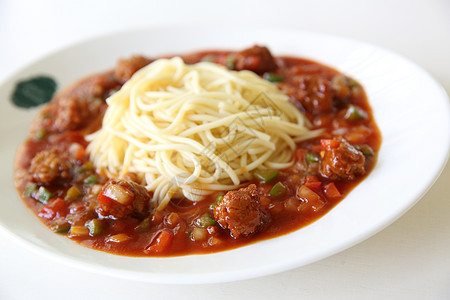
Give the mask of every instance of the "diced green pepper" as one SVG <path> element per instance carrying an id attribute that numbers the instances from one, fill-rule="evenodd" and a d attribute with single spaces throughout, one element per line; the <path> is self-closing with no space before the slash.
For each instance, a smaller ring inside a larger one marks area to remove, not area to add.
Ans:
<path id="1" fill-rule="evenodd" d="M 353 80 L 351 80 L 348 85 L 350 88 L 357 87 L 359 86 L 358 82 L 357 82 Z"/>
<path id="2" fill-rule="evenodd" d="M 217 206 L 223 199 L 223 195 L 218 195 L 220 196 L 217 196 L 214 202 L 210 204 L 210 209 L 214 209 L 216 205 Z"/>
<path id="3" fill-rule="evenodd" d="M 354 146 L 355 148 L 363 153 L 363 155 L 369 157 L 374 155 L 374 151 L 373 150 L 369 145 L 365 144 L 361 145 L 356 145 Z"/>
<path id="4" fill-rule="evenodd" d="M 84 183 L 87 184 L 94 184 L 98 182 L 98 180 L 97 176 L 93 175 L 91 175 L 89 176 L 84 179 Z"/>
<path id="5" fill-rule="evenodd" d="M 136 231 L 142 232 L 147 230 L 150 226 L 150 218 L 146 217 L 148 218 L 143 219 L 135 228 Z"/>
<path id="6" fill-rule="evenodd" d="M 97 235 L 102 233 L 103 231 L 103 224 L 101 220 L 97 219 L 92 219 L 92 220 L 88 222 L 86 226 L 89 230 L 89 234 L 92 235 Z"/>
<path id="7" fill-rule="evenodd" d="M 211 226 L 216 224 L 216 222 L 214 218 L 210 215 L 206 213 L 200 217 L 195 221 L 195 224 L 200 227 L 206 227 Z"/>
<path id="8" fill-rule="evenodd" d="M 225 61 L 226 67 L 231 70 L 233 70 L 235 67 L 235 56 L 234 54 L 230 54 L 226 56 Z"/>
<path id="9" fill-rule="evenodd" d="M 41 140 L 45 137 L 47 133 L 46 130 L 42 128 L 43 129 L 40 129 L 35 133 L 34 138 L 36 140 Z"/>
<path id="10" fill-rule="evenodd" d="M 81 165 L 78 169 L 79 172 L 83 172 L 90 171 L 94 169 L 93 163 L 90 161 L 85 162 L 82 166 Z"/>
<path id="11" fill-rule="evenodd" d="M 62 224 L 57 224 L 52 227 L 52 230 L 57 233 L 66 233 L 70 231 L 71 225 L 68 223 L 64 223 Z"/>
<path id="12" fill-rule="evenodd" d="M 37 192 L 36 195 L 37 200 L 40 202 L 44 204 L 48 204 L 48 203 L 52 196 L 52 193 L 44 187 L 42 185 Z"/>
<path id="13" fill-rule="evenodd" d="M 278 170 L 266 169 L 261 169 L 263 170 L 258 170 L 253 174 L 256 179 L 263 182 L 268 182 L 274 179 L 278 176 Z"/>
<path id="14" fill-rule="evenodd" d="M 270 82 L 280 82 L 284 80 L 284 77 L 280 75 L 272 73 L 265 73 L 263 77 Z"/>
<path id="15" fill-rule="evenodd" d="M 272 188 L 269 193 L 272 196 L 277 197 L 281 196 L 285 194 L 287 189 L 286 188 L 281 182 L 277 182 Z"/>
<path id="16" fill-rule="evenodd" d="M 67 191 L 66 193 L 65 200 L 71 201 L 70 202 L 75 200 L 82 196 L 82 192 L 75 186 L 71 186 Z"/>
<path id="17" fill-rule="evenodd" d="M 217 58 L 217 56 L 213 54 L 207 54 L 209 55 L 204 55 L 206 56 L 202 57 L 201 61 L 204 62 L 215 62 Z"/>
<path id="18" fill-rule="evenodd" d="M 348 107 L 344 117 L 347 120 L 351 121 L 355 121 L 365 119 L 367 119 L 368 116 L 366 112 L 360 108 L 354 105 L 350 104 Z"/>
<path id="19" fill-rule="evenodd" d="M 24 197 L 30 197 L 36 192 L 37 186 L 35 183 L 31 183 L 31 182 L 27 184 L 24 191 Z"/>
<path id="20" fill-rule="evenodd" d="M 306 161 L 308 164 L 316 162 L 319 162 L 319 156 L 315 154 L 311 153 L 305 153 L 305 157 Z"/>

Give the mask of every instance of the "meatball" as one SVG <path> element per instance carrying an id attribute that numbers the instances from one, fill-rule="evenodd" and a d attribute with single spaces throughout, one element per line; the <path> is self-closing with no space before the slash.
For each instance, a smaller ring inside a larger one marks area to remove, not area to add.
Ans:
<path id="1" fill-rule="evenodd" d="M 88 107 L 89 103 L 76 97 L 65 97 L 60 99 L 58 109 L 54 123 L 55 130 L 61 132 L 67 130 L 73 130 L 78 128 L 89 116 L 89 109 Z"/>
<path id="2" fill-rule="evenodd" d="M 148 213 L 149 205 L 151 198 L 145 187 L 134 182 L 126 180 L 114 181 L 116 180 L 110 180 L 103 186 L 98 198 L 99 205 L 98 212 L 101 215 L 106 217 L 109 216 L 117 219 L 126 217 L 131 215 L 139 217 Z"/>
<path id="3" fill-rule="evenodd" d="M 315 113 L 321 113 L 330 112 L 333 108 L 332 96 L 332 92 L 330 86 L 330 82 L 324 79 L 317 75 L 305 75 L 297 78 L 298 84 L 300 88 L 299 92 L 295 95 L 297 99 L 307 111 Z"/>
<path id="4" fill-rule="evenodd" d="M 338 74 L 332 78 L 331 83 L 332 90 L 334 91 L 335 96 L 339 99 L 346 99 L 350 97 L 352 92 L 351 87 L 350 88 L 351 83 L 350 79 L 344 75 Z"/>
<path id="5" fill-rule="evenodd" d="M 255 232 L 262 224 L 263 215 L 261 209 L 258 195 L 256 185 L 252 184 L 247 187 L 235 191 L 231 191 L 226 194 L 223 199 L 214 209 L 214 217 L 221 227 L 229 229 L 233 237 L 236 238 L 249 235 Z"/>
<path id="6" fill-rule="evenodd" d="M 42 130 L 48 134 L 80 129 L 84 128 L 92 124 L 92 120 L 101 116 L 106 108 L 105 98 L 109 96 L 111 92 L 119 88 L 121 84 L 117 80 L 113 74 L 111 72 L 104 74 L 91 76 L 59 92 L 41 111 L 31 126 L 30 133 L 34 135 Z"/>
<path id="7" fill-rule="evenodd" d="M 320 174 L 324 177 L 334 180 L 353 180 L 357 176 L 365 174 L 365 170 L 364 166 L 365 160 L 363 153 L 354 148 L 354 147 L 344 140 L 338 141 L 333 140 L 335 147 L 329 147 L 323 151 L 323 156 L 320 163 Z"/>
<path id="8" fill-rule="evenodd" d="M 45 150 L 38 153 L 32 160 L 30 165 L 29 172 L 32 176 L 34 181 L 41 184 L 48 184 L 56 182 L 62 179 L 62 180 L 67 179 L 71 177 L 70 172 L 71 165 L 68 161 L 62 158 L 60 154 L 55 151 L 49 151 Z"/>
<path id="9" fill-rule="evenodd" d="M 269 50 L 265 47 L 255 45 L 251 48 L 246 49 L 237 53 L 235 60 L 235 70 L 249 70 L 254 72 L 258 74 L 262 74 L 266 72 L 274 71 L 277 67 L 274 59 Z"/>
<path id="10" fill-rule="evenodd" d="M 135 72 L 152 62 L 152 60 L 143 56 L 133 56 L 127 59 L 120 59 L 117 64 L 116 66 L 115 73 L 117 77 L 120 81 L 125 82 L 130 79 Z"/>

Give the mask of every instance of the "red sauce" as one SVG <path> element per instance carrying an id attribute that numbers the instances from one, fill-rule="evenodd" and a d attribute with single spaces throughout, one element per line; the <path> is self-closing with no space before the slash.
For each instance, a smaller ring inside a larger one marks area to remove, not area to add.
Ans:
<path id="1" fill-rule="evenodd" d="M 106 108 L 105 98 L 121 86 L 129 75 L 152 60 L 144 58 L 121 61 L 114 72 L 92 76 L 59 93 L 49 104 L 44 107 L 31 127 L 30 136 L 23 145 L 16 158 L 15 180 L 17 189 L 23 200 L 39 219 L 51 229 L 87 247 L 121 255 L 138 256 L 169 256 L 216 252 L 231 249 L 289 233 L 310 224 L 325 214 L 336 205 L 359 183 L 367 176 L 374 167 L 381 142 L 381 136 L 373 117 L 367 98 L 361 85 L 333 69 L 312 61 L 291 57 L 266 58 L 256 48 L 239 52 L 225 51 L 205 51 L 182 56 L 187 64 L 207 60 L 226 65 L 233 69 L 249 69 L 272 81 L 291 98 L 291 102 L 307 116 L 314 128 L 323 128 L 323 134 L 318 138 L 297 144 L 296 163 L 291 168 L 280 170 L 277 177 L 269 182 L 253 181 L 257 188 L 260 208 L 262 212 L 262 224 L 253 233 L 236 238 L 214 220 L 214 212 L 211 206 L 222 193 L 217 193 L 200 202 L 192 202 L 185 199 L 175 199 L 163 210 L 134 213 L 120 218 L 99 215 L 98 194 L 108 178 L 93 168 L 84 150 L 87 144 L 83 136 L 98 129 L 101 125 L 101 118 Z M 346 151 L 365 161 L 357 168 L 347 162 L 325 176 L 336 158 Z M 270 195 L 271 188 L 279 182 L 287 189 L 279 196 Z M 36 156 L 42 152 L 47 152 L 43 156 L 49 163 L 36 166 Z M 198 222 L 207 214 L 206 223 Z"/>

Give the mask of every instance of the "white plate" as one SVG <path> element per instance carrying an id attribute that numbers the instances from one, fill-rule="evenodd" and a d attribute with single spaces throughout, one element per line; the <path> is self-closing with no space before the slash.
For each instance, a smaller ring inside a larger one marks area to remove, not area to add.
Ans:
<path id="1" fill-rule="evenodd" d="M 0 206 L 0 226 L 26 245 L 52 259 L 97 272 L 130 279 L 163 283 L 206 283 L 237 280 L 266 275 L 305 265 L 339 252 L 369 237 L 390 224 L 419 200 L 436 179 L 446 161 L 449 147 L 450 112 L 448 98 L 443 89 L 424 71 L 409 61 L 393 53 L 364 43 L 342 38 L 299 31 L 271 29 L 196 26 L 183 28 L 175 27 L 137 30 L 101 37 L 74 45 L 46 56 L 16 73 L 0 86 L 0 130 L 2 142 L 0 146 L 0 188 L 2 195 Z M 19 199 L 13 184 L 13 161 L 16 149 L 25 138 L 32 118 L 36 112 L 16 108 L 7 100 L 16 82 L 34 75 L 46 74 L 56 78 L 61 87 L 92 73 L 112 68 L 118 58 L 140 53 L 150 55 L 181 53 L 204 49 L 242 49 L 256 43 L 267 45 L 276 55 L 294 55 L 312 59 L 333 67 L 357 79 L 365 87 L 383 138 L 377 165 L 368 178 L 330 212 L 311 225 L 290 234 L 237 249 L 220 253 L 169 258 L 135 258 L 116 256 L 85 248 L 66 238 L 53 233 L 38 221 Z"/>

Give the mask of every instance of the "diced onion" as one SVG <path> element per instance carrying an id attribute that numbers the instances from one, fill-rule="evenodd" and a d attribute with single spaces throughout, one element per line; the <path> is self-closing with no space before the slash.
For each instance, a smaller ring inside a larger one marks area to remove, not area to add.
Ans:
<path id="1" fill-rule="evenodd" d="M 120 203 L 124 205 L 130 204 L 131 203 L 133 199 L 133 195 L 130 194 L 126 189 L 121 186 L 117 184 L 112 184 L 107 187 L 103 193 L 104 195 L 105 196 Z"/>

